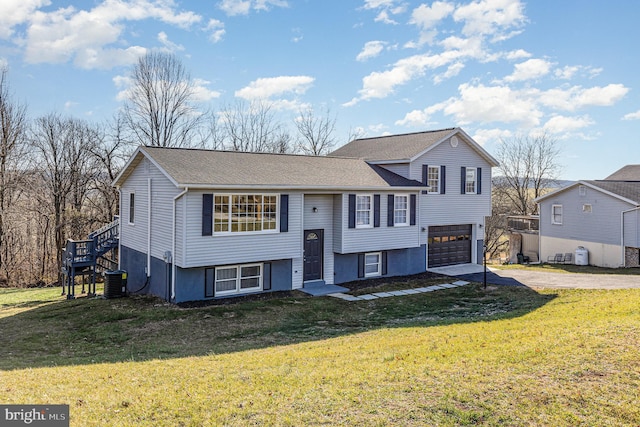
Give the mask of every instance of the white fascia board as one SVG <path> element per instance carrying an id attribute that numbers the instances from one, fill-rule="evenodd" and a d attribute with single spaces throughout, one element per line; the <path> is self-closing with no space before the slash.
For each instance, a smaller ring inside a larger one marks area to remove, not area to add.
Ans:
<path id="1" fill-rule="evenodd" d="M 181 185 L 169 174 L 144 150 L 145 146 L 139 146 L 134 152 L 129 159 L 125 165 L 122 170 L 118 175 L 112 182 L 112 186 L 119 188 L 121 184 L 121 181 L 124 181 L 128 175 L 128 172 L 131 167 L 137 167 L 137 164 L 133 165 L 140 162 L 136 160 L 140 154 L 141 155 L 148 159 L 170 182 L 177 187 L 185 187 Z"/>

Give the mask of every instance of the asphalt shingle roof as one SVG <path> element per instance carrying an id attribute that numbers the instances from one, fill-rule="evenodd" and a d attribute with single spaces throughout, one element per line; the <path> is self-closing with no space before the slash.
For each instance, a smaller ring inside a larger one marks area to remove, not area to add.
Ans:
<path id="1" fill-rule="evenodd" d="M 333 156 L 357 158 L 373 161 L 398 160 L 408 160 L 412 158 L 456 132 L 457 128 L 446 129 L 414 133 L 370 138 L 357 139 L 336 150 L 329 155 Z"/>
<path id="2" fill-rule="evenodd" d="M 380 188 L 400 186 L 413 187 L 422 186 L 420 182 L 407 179 L 377 166 L 368 164 L 363 160 L 346 158 L 220 151 L 208 150 L 150 147 L 141 147 L 140 150 L 144 152 L 181 186 L 229 186 L 236 187 L 257 186 L 321 188 Z"/>
<path id="3" fill-rule="evenodd" d="M 601 189 L 627 199 L 633 202 L 637 205 L 640 205 L 640 181 L 632 182 L 634 181 L 615 181 L 606 179 L 608 180 L 589 180 L 584 182 L 588 183 Z"/>
<path id="4" fill-rule="evenodd" d="M 627 181 L 640 181 L 640 165 L 626 165 L 606 178 L 604 180 Z"/>

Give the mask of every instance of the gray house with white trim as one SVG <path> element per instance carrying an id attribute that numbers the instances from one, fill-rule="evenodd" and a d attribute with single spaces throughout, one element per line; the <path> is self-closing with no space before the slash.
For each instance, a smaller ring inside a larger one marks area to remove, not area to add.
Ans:
<path id="1" fill-rule="evenodd" d="M 120 193 L 120 268 L 127 271 L 129 288 L 156 295 L 174 302 L 211 299 L 259 292 L 299 289 L 311 284 L 337 284 L 373 277 L 415 274 L 431 267 L 481 261 L 484 217 L 491 214 L 491 168 L 498 163 L 460 128 L 427 132 L 355 140 L 326 157 L 151 147 L 139 147 L 114 182 Z"/>
<path id="2" fill-rule="evenodd" d="M 576 182 L 570 185 L 538 198 L 540 217 L 539 231 L 540 241 L 540 258 L 545 260 L 557 253 L 573 253 L 579 245 L 588 250 L 588 264 L 602 267 L 640 267 L 640 165 L 628 165 L 603 180 L 585 180 Z"/>

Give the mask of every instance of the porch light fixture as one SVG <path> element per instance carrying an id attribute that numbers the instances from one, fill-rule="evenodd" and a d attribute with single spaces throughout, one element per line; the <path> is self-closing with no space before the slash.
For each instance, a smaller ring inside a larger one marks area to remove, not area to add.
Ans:
<path id="1" fill-rule="evenodd" d="M 317 213 L 318 209 L 317 207 L 313 207 L 312 210 L 314 213 Z"/>

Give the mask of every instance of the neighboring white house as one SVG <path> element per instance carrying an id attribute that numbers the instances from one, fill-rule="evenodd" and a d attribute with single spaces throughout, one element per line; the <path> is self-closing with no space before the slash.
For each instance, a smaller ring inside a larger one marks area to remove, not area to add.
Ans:
<path id="1" fill-rule="evenodd" d="M 414 274 L 431 267 L 472 262 L 481 263 L 484 218 L 491 211 L 491 168 L 498 163 L 460 128 L 355 140 L 326 157 L 151 147 L 138 147 L 114 182 L 120 193 L 120 268 L 127 271 L 129 287 L 175 302 L 209 299 L 259 292 L 298 289 L 310 284 L 338 284 L 365 278 Z"/>
<path id="2" fill-rule="evenodd" d="M 557 253 L 575 253 L 576 249 L 581 246 L 588 250 L 588 263 L 599 267 L 638 267 L 640 263 L 640 165 L 628 165 L 603 180 L 590 180 L 580 181 L 538 198 L 540 217 L 539 231 L 540 241 L 540 256 L 543 261 Z"/>

